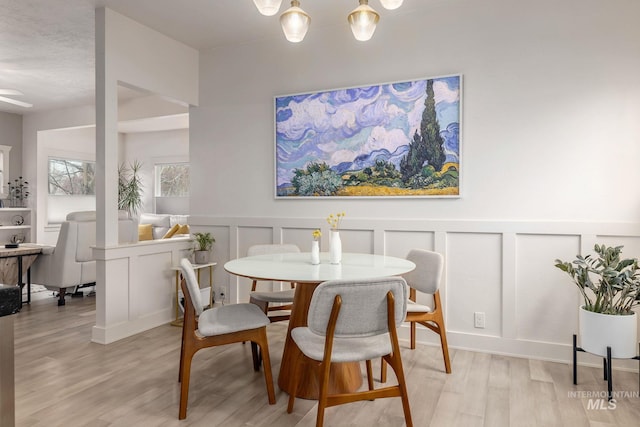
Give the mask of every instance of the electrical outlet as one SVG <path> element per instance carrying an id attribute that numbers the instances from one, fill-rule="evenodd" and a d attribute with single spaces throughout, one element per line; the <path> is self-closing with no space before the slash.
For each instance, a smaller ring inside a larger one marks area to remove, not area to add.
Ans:
<path id="1" fill-rule="evenodd" d="M 485 328 L 485 313 L 483 312 L 474 312 L 474 327 L 477 328 Z"/>
<path id="2" fill-rule="evenodd" d="M 216 296 L 215 301 L 216 303 L 220 303 L 224 305 L 226 299 L 226 295 L 225 288 L 221 287 L 220 287 L 216 289 L 215 298 Z"/>

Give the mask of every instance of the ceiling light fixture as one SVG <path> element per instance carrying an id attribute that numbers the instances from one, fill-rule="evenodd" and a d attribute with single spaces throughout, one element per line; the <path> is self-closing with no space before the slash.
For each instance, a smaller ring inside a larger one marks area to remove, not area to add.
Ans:
<path id="1" fill-rule="evenodd" d="M 33 107 L 33 104 L 17 100 L 3 96 L 0 96 L 0 102 L 3 102 L 19 106 L 25 108 L 29 108 Z M 21 96 L 24 94 L 19 91 L 11 89 L 0 89 L 0 95 Z"/>
<path id="2" fill-rule="evenodd" d="M 280 20 L 283 31 L 287 40 L 296 43 L 301 42 L 304 38 L 309 28 L 311 18 L 305 11 L 301 9 L 299 0 L 291 0 L 291 7 L 281 15 Z M 348 21 L 355 38 L 360 41 L 366 41 L 370 39 L 375 31 L 377 23 L 379 22 L 380 16 L 373 8 L 368 5 L 368 0 L 359 0 L 359 6 L 348 15 Z M 280 7 L 282 0 L 253 0 L 261 14 L 268 16 L 276 14 Z M 396 9 L 402 5 L 403 0 L 380 0 L 383 7 L 390 10 Z"/>
<path id="3" fill-rule="evenodd" d="M 398 8 L 402 5 L 403 1 L 404 0 L 380 0 L 381 3 L 384 8 L 389 10 L 393 10 Z"/>
<path id="4" fill-rule="evenodd" d="M 272 16 L 276 14 L 280 8 L 282 0 L 253 0 L 256 6 L 261 14 L 267 16 Z"/>
<path id="5" fill-rule="evenodd" d="M 348 15 L 348 21 L 351 27 L 352 32 L 357 41 L 366 41 L 370 40 L 375 30 L 380 17 L 378 13 L 368 5 L 368 0 L 359 0 L 359 6 Z"/>
<path id="6" fill-rule="evenodd" d="M 288 9 L 281 15 L 280 20 L 283 31 L 287 40 L 295 43 L 300 42 L 304 39 L 309 27 L 311 19 L 309 15 L 300 8 L 300 2 L 297 0 L 291 0 L 291 7 Z"/>

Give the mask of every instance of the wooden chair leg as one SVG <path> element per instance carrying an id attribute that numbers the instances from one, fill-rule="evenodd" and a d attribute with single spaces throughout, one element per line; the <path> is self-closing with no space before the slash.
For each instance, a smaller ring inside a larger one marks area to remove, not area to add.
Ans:
<path id="1" fill-rule="evenodd" d="M 179 409 L 179 420 L 182 420 L 186 418 L 188 401 L 188 396 L 190 377 L 190 372 L 192 359 L 195 352 L 187 345 L 185 351 L 184 358 L 182 361 L 182 365 L 180 370 L 182 374 L 181 383 L 181 387 Z"/>
<path id="2" fill-rule="evenodd" d="M 327 401 L 329 382 L 330 362 L 323 362 L 320 367 L 320 385 L 318 405 L 317 418 L 316 423 L 316 427 L 322 427 L 324 420 L 324 413 L 327 406 Z"/>
<path id="3" fill-rule="evenodd" d="M 451 373 L 451 367 L 447 341 L 446 335 L 446 331 L 444 327 L 444 323 L 437 322 L 440 330 L 440 338 L 442 350 L 443 357 L 445 366 L 445 370 L 447 374 Z"/>
<path id="4" fill-rule="evenodd" d="M 387 379 L 387 365 L 385 360 L 383 359 L 385 358 L 381 358 L 381 372 L 380 379 L 381 383 L 386 383 Z"/>
<path id="5" fill-rule="evenodd" d="M 251 342 L 251 346 L 253 365 L 254 371 L 257 372 L 259 371 L 261 362 L 261 353 L 259 349 L 258 344 L 254 342 Z"/>
<path id="6" fill-rule="evenodd" d="M 182 335 L 182 339 L 180 357 L 178 382 L 182 382 L 183 373 L 183 369 L 185 354 L 185 343 L 186 333 L 186 329 L 183 325 Z"/>
<path id="7" fill-rule="evenodd" d="M 416 347 L 416 322 L 410 322 L 410 347 L 413 351 Z"/>
<path id="8" fill-rule="evenodd" d="M 426 327 L 428 327 L 438 334 L 440 338 L 443 357 L 445 368 L 446 373 L 451 373 L 451 368 L 446 335 L 446 331 L 443 317 L 442 312 L 437 312 L 435 318 L 431 320 L 433 323 L 424 322 Z"/>
<path id="9" fill-rule="evenodd" d="M 266 330 L 266 327 L 263 327 L 260 333 L 261 336 L 258 345 L 260 348 L 260 353 L 262 361 L 266 385 L 268 394 L 268 398 L 269 404 L 274 404 L 276 403 L 270 359 Z"/>
<path id="10" fill-rule="evenodd" d="M 366 360 L 366 369 L 367 373 L 368 383 L 369 390 L 374 390 L 374 383 L 372 369 L 372 361 L 370 360 Z"/>
<path id="11" fill-rule="evenodd" d="M 289 390 L 290 392 L 287 409 L 287 413 L 292 413 L 294 405 L 297 389 L 299 382 L 301 374 L 301 361 L 296 361 L 293 371 L 290 377 L 289 386 Z"/>
<path id="12" fill-rule="evenodd" d="M 395 354 L 383 357 L 385 358 L 393 370 L 396 376 L 398 382 L 398 386 L 403 407 L 406 425 L 408 427 L 413 427 L 412 419 L 408 397 L 408 393 L 401 358 L 398 352 Z"/>

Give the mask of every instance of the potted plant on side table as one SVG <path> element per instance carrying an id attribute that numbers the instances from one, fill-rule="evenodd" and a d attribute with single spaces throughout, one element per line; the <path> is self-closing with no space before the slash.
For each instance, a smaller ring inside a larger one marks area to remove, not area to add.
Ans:
<path id="1" fill-rule="evenodd" d="M 607 353 L 607 346 L 611 347 L 612 358 L 631 358 L 637 355 L 637 315 L 632 309 L 640 303 L 640 276 L 637 258 L 621 259 L 622 246 L 612 247 L 596 244 L 594 248 L 595 254 L 584 256 L 578 255 L 572 263 L 556 260 L 555 266 L 570 275 L 580 291 L 584 302 L 579 309 L 579 327 L 581 346 L 585 351 L 605 357 Z"/>
<path id="2" fill-rule="evenodd" d="M 196 264 L 205 264 L 209 262 L 209 257 L 212 246 L 215 241 L 215 239 L 210 232 L 195 232 L 194 235 L 195 241 L 194 256 L 194 260 Z"/>

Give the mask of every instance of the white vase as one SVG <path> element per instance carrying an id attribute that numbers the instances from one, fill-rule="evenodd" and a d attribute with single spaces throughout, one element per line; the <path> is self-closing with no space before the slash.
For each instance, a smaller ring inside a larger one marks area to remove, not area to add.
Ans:
<path id="1" fill-rule="evenodd" d="M 331 230 L 330 247 L 330 264 L 338 264 L 341 262 L 342 254 L 342 246 L 340 236 L 338 230 Z"/>
<path id="2" fill-rule="evenodd" d="M 605 357 L 607 356 L 607 346 L 611 347 L 612 358 L 631 358 L 637 356 L 637 316 L 635 312 L 633 315 L 611 315 L 592 312 L 580 307 L 579 312 L 580 347 L 590 353 Z"/>
<path id="3" fill-rule="evenodd" d="M 320 254 L 319 243 L 317 240 L 313 240 L 315 241 L 312 241 L 311 254 L 311 263 L 312 265 L 316 265 L 320 264 Z"/>

